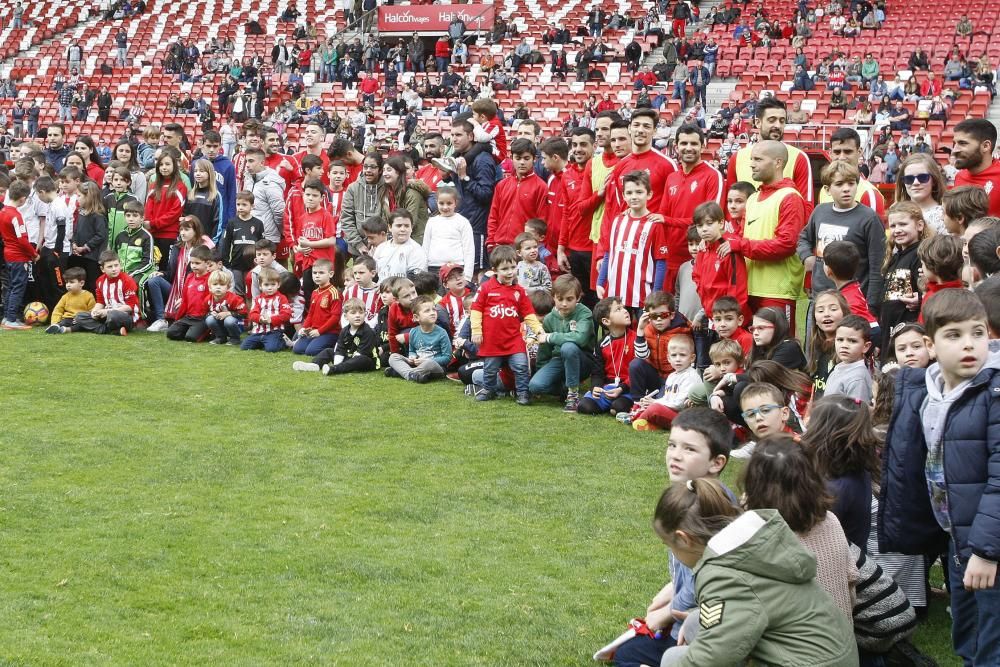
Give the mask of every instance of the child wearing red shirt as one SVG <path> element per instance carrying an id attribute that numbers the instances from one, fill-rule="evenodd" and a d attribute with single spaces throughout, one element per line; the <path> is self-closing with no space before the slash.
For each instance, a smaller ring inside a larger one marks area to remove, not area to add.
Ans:
<path id="1" fill-rule="evenodd" d="M 630 314 L 619 298 L 607 297 L 596 304 L 593 313 L 594 319 L 608 331 L 608 335 L 600 342 L 596 351 L 598 357 L 603 363 L 595 367 L 591 377 L 591 390 L 579 401 L 578 412 L 582 414 L 600 414 L 608 412 L 613 416 L 619 413 L 629 413 L 634 402 L 630 392 L 628 369 L 634 357 L 635 332 L 631 328 Z"/>
<path id="2" fill-rule="evenodd" d="M 724 238 L 725 221 L 723 212 L 720 206 L 715 201 L 702 203 L 694 211 L 693 220 L 704 246 L 695 259 L 692 274 L 702 305 L 703 312 L 695 319 L 695 327 L 706 320 L 705 314 L 711 313 L 714 305 L 720 297 L 729 296 L 735 299 L 739 305 L 740 314 L 747 319 L 753 316 L 748 307 L 746 262 L 742 258 L 729 251 L 727 242 Z"/>
<path id="3" fill-rule="evenodd" d="M 861 257 L 853 243 L 846 241 L 835 241 L 826 245 L 823 254 L 823 268 L 825 276 L 831 280 L 836 288 L 843 294 L 850 307 L 851 313 L 860 316 L 868 322 L 870 327 L 873 349 L 879 347 L 880 335 L 880 328 L 878 320 L 872 313 L 867 300 L 861 289 L 860 282 L 856 278 Z"/>
<path id="4" fill-rule="evenodd" d="M 745 210 L 748 199 L 756 190 L 752 183 L 744 181 L 739 181 L 730 186 L 726 199 L 727 213 L 725 228 L 725 234 L 742 235 L 745 219 Z"/>
<path id="5" fill-rule="evenodd" d="M 331 282 L 344 272 L 335 271 L 334 263 L 327 259 L 319 259 L 312 264 L 311 273 L 315 288 L 312 293 L 307 315 L 293 345 L 293 353 L 315 357 L 324 349 L 332 347 L 336 344 L 341 328 L 342 300 L 340 290 Z"/>
<path id="6" fill-rule="evenodd" d="M 281 281 L 279 274 L 271 268 L 262 268 L 259 274 L 261 293 L 253 299 L 253 307 L 248 317 L 251 327 L 251 333 L 241 344 L 241 350 L 252 350 L 263 349 L 268 352 L 277 352 L 285 349 L 283 326 L 291 320 L 292 311 L 287 298 L 278 291 Z"/>
<path id="7" fill-rule="evenodd" d="M 23 206 L 30 192 L 30 186 L 21 181 L 14 181 L 7 192 L 11 203 L 0 210 L 0 236 L 3 242 L 3 258 L 7 266 L 9 277 L 5 299 L 5 309 L 2 325 L 3 329 L 16 330 L 31 329 L 20 321 L 22 301 L 27 287 L 32 263 L 40 257 L 29 239 L 27 229 L 18 207 Z"/>
<path id="8" fill-rule="evenodd" d="M 83 331 L 99 334 L 116 334 L 124 336 L 134 327 L 139 318 L 138 287 L 130 275 L 122 271 L 120 259 L 115 252 L 106 250 L 101 253 L 99 263 L 103 274 L 96 281 L 96 305 L 91 311 L 78 313 L 74 321 L 72 331 L 77 332 Z"/>
<path id="9" fill-rule="evenodd" d="M 387 323 L 389 350 L 390 354 L 402 352 L 408 343 L 408 331 L 418 324 L 415 316 L 411 309 L 412 302 L 417 296 L 413 282 L 404 278 L 396 281 L 392 288 L 392 294 L 395 301 L 388 307 Z M 385 373 L 389 375 L 389 368 Z"/>
<path id="10" fill-rule="evenodd" d="M 308 302 L 315 286 L 310 269 L 317 260 L 326 259 L 334 262 L 336 255 L 336 222 L 330 212 L 323 207 L 324 197 L 324 189 L 320 180 L 308 180 L 303 184 L 302 197 L 304 208 L 300 213 L 293 212 L 290 218 L 288 228 L 288 241 L 293 244 L 295 274 L 303 278 L 302 285 L 305 298 Z"/>
<path id="11" fill-rule="evenodd" d="M 512 246 L 503 245 L 496 248 L 490 253 L 490 264 L 496 275 L 481 286 L 471 309 L 470 318 L 472 341 L 478 348 L 478 354 L 484 361 L 484 375 L 483 388 L 476 396 L 476 401 L 488 401 L 496 398 L 497 376 L 505 362 L 515 376 L 516 400 L 519 405 L 530 405 L 529 388 L 530 373 L 525 345 L 520 333 L 522 320 L 537 334 L 542 334 L 543 330 L 526 292 L 515 284 L 517 257 Z"/>
<path id="12" fill-rule="evenodd" d="M 923 324 L 922 311 L 922 306 L 932 295 L 941 290 L 951 288 L 963 289 L 964 285 L 960 279 L 964 261 L 962 251 L 962 242 L 960 237 L 941 234 L 921 241 L 917 251 L 921 263 L 921 267 L 926 283 L 926 289 L 921 306 L 921 313 L 918 321 Z"/>
<path id="13" fill-rule="evenodd" d="M 232 291 L 233 283 L 232 274 L 226 271 L 216 270 L 211 273 L 208 280 L 209 296 L 207 300 L 208 306 L 208 313 L 205 319 L 205 323 L 215 336 L 209 343 L 217 344 L 239 345 L 242 332 L 242 328 L 240 322 L 247 314 L 246 304 L 244 298 Z"/>
<path id="14" fill-rule="evenodd" d="M 505 130 L 498 117 L 498 112 L 496 104 L 492 99 L 481 97 L 474 102 L 472 106 L 474 133 L 474 138 L 477 143 L 488 144 L 490 152 L 498 164 L 502 162 L 508 158 L 508 145 Z M 467 161 L 471 159 L 467 156 Z"/>
<path id="15" fill-rule="evenodd" d="M 204 339 L 208 331 L 206 320 L 209 310 L 209 263 L 212 258 L 211 250 L 206 246 L 201 245 L 193 247 L 189 258 L 190 273 L 185 277 L 181 298 L 181 303 L 176 315 L 177 319 L 167 329 L 167 337 L 172 340 L 186 340 L 190 342 L 198 342 Z"/>

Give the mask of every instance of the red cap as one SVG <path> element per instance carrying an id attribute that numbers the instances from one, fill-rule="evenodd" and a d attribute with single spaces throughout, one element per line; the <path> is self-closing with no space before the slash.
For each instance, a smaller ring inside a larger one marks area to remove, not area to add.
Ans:
<path id="1" fill-rule="evenodd" d="M 442 266 L 439 271 L 439 278 L 442 284 L 446 281 L 450 274 L 456 270 L 464 272 L 464 268 L 460 265 L 453 263 L 449 263 Z"/>

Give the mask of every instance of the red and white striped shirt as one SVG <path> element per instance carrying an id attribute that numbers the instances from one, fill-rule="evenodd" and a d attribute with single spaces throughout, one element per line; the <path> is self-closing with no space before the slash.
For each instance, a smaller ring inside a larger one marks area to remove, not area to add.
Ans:
<path id="1" fill-rule="evenodd" d="M 124 305 L 131 309 L 133 323 L 137 322 L 140 316 L 137 292 L 137 285 L 132 277 L 123 271 L 116 277 L 112 278 L 102 274 L 96 281 L 96 303 L 110 309 L 115 309 Z"/>
<path id="2" fill-rule="evenodd" d="M 340 222 L 340 217 L 343 201 L 344 191 L 335 192 L 328 190 L 325 208 L 330 212 L 334 219 L 336 227 L 336 238 L 344 238 L 343 232 Z"/>
<path id="3" fill-rule="evenodd" d="M 441 299 L 440 303 L 447 311 L 449 315 L 453 335 L 457 334 L 459 324 L 465 316 L 465 310 L 463 302 L 463 298 L 448 292 Z"/>
<path id="4" fill-rule="evenodd" d="M 288 299 L 279 291 L 270 296 L 262 294 L 254 299 L 254 303 L 248 319 L 252 324 L 251 334 L 269 333 L 273 331 L 280 331 L 286 323 L 290 321 L 292 314 Z M 261 316 L 266 313 L 270 316 L 270 322 L 266 323 L 261 321 Z"/>
<path id="5" fill-rule="evenodd" d="M 355 283 L 344 289 L 343 303 L 351 299 L 358 299 L 365 305 L 365 322 L 374 329 L 377 325 L 379 312 L 381 308 L 382 304 L 380 297 L 378 284 L 366 289 Z M 343 314 L 341 320 L 342 329 L 348 326 L 346 314 Z"/>
<path id="6" fill-rule="evenodd" d="M 662 199 L 665 195 L 667 177 L 677 170 L 677 164 L 670 158 L 657 150 L 653 149 L 642 153 L 625 156 L 614 168 L 605 192 L 605 208 L 600 239 L 597 252 L 602 257 L 607 249 L 607 232 L 612 222 L 628 210 L 624 197 L 624 188 L 622 180 L 624 176 L 633 171 L 645 171 L 650 175 L 651 198 L 648 204 L 649 211 L 656 212 L 662 210 Z"/>
<path id="7" fill-rule="evenodd" d="M 625 306 L 638 308 L 642 307 L 648 294 L 654 290 L 655 264 L 657 260 L 666 260 L 667 252 L 664 224 L 649 222 L 649 214 L 640 218 L 633 217 L 629 211 L 618 216 L 612 224 L 609 234 L 607 284 L 607 295 L 619 297 Z"/>

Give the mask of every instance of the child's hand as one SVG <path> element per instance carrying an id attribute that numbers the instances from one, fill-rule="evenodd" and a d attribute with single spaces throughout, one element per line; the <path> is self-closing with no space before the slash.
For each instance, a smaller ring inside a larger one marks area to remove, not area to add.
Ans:
<path id="1" fill-rule="evenodd" d="M 472 342 L 477 346 L 483 345 L 483 335 L 474 333 L 472 336 Z"/>
<path id="2" fill-rule="evenodd" d="M 732 251 L 730 243 L 728 240 L 721 243 L 717 251 L 717 254 L 720 259 L 724 259 L 730 255 Z"/>
<path id="3" fill-rule="evenodd" d="M 320 336 L 320 333 L 318 329 L 314 328 L 313 328 L 308 331 L 307 335 L 311 338 L 316 338 Z"/>
<path id="4" fill-rule="evenodd" d="M 395 338 L 397 342 L 402 344 L 406 342 L 406 338 L 405 334 L 396 334 Z"/>
<path id="5" fill-rule="evenodd" d="M 263 312 L 260 316 L 260 320 L 261 322 L 266 324 L 270 324 L 271 320 L 271 315 L 267 312 Z"/>
<path id="6" fill-rule="evenodd" d="M 724 406 L 723 401 L 721 396 L 714 395 L 710 397 L 709 404 L 712 409 L 723 414 L 724 410 Z"/>
<path id="7" fill-rule="evenodd" d="M 459 337 L 455 337 L 453 344 L 455 349 L 461 349 L 464 345 L 466 341 L 464 338 Z"/>
<path id="8" fill-rule="evenodd" d="M 549 334 L 545 332 L 537 333 L 535 337 L 536 342 L 540 344 L 547 342 L 549 338 Z"/>
<path id="9" fill-rule="evenodd" d="M 645 409 L 651 405 L 655 400 L 649 396 L 645 396 L 640 399 L 639 403 L 641 407 Z"/>
<path id="10" fill-rule="evenodd" d="M 606 394 L 602 386 L 592 386 L 591 391 L 592 397 L 596 399 Z"/>
<path id="11" fill-rule="evenodd" d="M 645 327 L 649 324 L 649 319 L 648 312 L 644 310 L 640 316 L 637 323 L 637 334 L 644 334 Z"/>
<path id="12" fill-rule="evenodd" d="M 963 579 L 963 587 L 969 591 L 974 591 L 988 589 L 993 587 L 996 580 L 997 566 L 996 562 L 989 561 L 974 554 L 968 562 Z"/>
<path id="13" fill-rule="evenodd" d="M 717 382 L 722 376 L 722 371 L 714 366 L 708 366 L 703 372 L 703 380 L 710 382 Z"/>

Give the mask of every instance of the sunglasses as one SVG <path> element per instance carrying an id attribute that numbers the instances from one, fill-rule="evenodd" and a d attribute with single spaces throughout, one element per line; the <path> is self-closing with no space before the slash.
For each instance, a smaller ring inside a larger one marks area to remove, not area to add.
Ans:
<path id="1" fill-rule="evenodd" d="M 927 173 L 919 173 L 921 174 L 906 175 L 903 177 L 904 185 L 912 185 L 916 182 L 922 184 L 927 184 L 931 179 L 931 174 Z"/>
<path id="2" fill-rule="evenodd" d="M 775 411 L 783 407 L 776 404 L 766 404 L 757 408 L 746 410 L 741 413 L 741 415 L 745 421 L 756 418 L 757 416 L 766 417 Z"/>
<path id="3" fill-rule="evenodd" d="M 654 313 L 650 312 L 647 317 L 651 320 L 660 321 L 658 320 L 671 319 L 675 313 L 670 312 L 662 313 Z"/>

